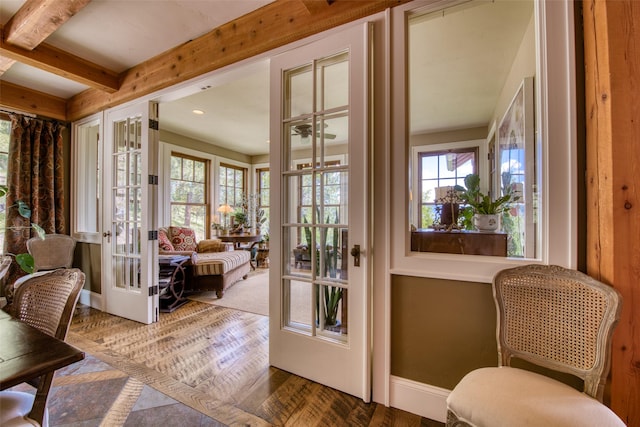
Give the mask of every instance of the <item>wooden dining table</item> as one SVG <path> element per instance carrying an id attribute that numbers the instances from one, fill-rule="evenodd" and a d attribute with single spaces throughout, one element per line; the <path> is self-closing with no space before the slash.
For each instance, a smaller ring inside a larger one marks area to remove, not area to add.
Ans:
<path id="1" fill-rule="evenodd" d="M 0 309 L 0 391 L 38 377 L 84 359 L 84 352 L 19 320 L 12 317 Z"/>

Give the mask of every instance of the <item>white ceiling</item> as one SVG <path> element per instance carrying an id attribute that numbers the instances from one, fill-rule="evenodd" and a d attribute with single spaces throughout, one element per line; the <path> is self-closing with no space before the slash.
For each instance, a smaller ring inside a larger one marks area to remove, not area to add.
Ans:
<path id="1" fill-rule="evenodd" d="M 488 124 L 503 83 L 533 11 L 532 1 L 517 1 L 505 0 L 468 7 L 454 13 L 440 12 L 418 20 L 411 30 L 411 39 L 421 41 L 411 44 L 411 132 L 423 132 Z M 271 0 L 94 0 L 46 40 L 47 43 L 117 72 L 123 71 L 173 47 L 206 33 L 216 27 L 266 4 Z M 268 63 L 252 64 L 248 71 L 235 73 L 240 77 L 187 97 L 160 104 L 160 125 L 162 129 L 251 155 L 268 153 L 269 117 Z M 15 64 L 0 79 L 65 98 L 87 89 L 84 86 L 25 65 Z M 1 0 L 0 5 L 0 22 L 5 24 L 25 0 Z M 203 110 L 206 114 L 199 116 L 192 113 L 193 108 Z"/>

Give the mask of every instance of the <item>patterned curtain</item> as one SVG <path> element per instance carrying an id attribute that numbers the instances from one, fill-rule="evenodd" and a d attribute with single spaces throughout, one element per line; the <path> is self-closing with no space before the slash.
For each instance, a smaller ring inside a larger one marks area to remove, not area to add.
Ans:
<path id="1" fill-rule="evenodd" d="M 8 190 L 6 197 L 6 229 L 4 247 L 4 253 L 17 254 L 26 253 L 26 241 L 33 235 L 29 223 L 39 224 L 47 233 L 66 233 L 66 227 L 64 215 L 63 172 L 63 131 L 66 126 L 57 122 L 11 114 L 11 131 L 8 158 L 7 184 Z M 31 209 L 31 220 L 22 217 L 15 206 L 18 201 L 26 203 Z M 24 274 L 15 262 L 5 284 L 12 284 L 16 278 Z M 11 297 L 7 293 L 5 288 L 5 296 Z"/>

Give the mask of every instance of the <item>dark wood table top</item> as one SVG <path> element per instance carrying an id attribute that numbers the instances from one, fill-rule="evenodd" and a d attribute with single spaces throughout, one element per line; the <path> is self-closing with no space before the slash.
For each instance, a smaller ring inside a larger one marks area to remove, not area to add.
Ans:
<path id="1" fill-rule="evenodd" d="M 63 341 L 42 332 L 12 317 L 0 309 L 0 391 L 9 388 L 81 360 L 84 358 L 84 353 Z"/>
<path id="2" fill-rule="evenodd" d="M 220 235 L 216 237 L 223 242 L 232 242 L 236 243 L 241 242 L 260 242 L 263 236 L 260 234 L 240 233 L 236 234 L 230 233 L 227 235 Z"/>

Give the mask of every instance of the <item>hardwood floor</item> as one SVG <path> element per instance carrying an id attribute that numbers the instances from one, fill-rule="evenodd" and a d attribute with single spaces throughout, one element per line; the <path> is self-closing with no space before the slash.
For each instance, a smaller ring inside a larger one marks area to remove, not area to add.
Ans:
<path id="1" fill-rule="evenodd" d="M 79 306 L 70 328 L 67 340 L 87 353 L 128 379 L 118 383 L 122 389 L 117 399 L 126 401 L 117 421 L 102 419 L 100 425 L 214 425 L 343 426 L 442 426 L 443 424 L 402 411 L 373 403 L 369 405 L 354 397 L 269 366 L 268 361 L 268 317 L 245 312 L 191 301 L 173 313 L 162 313 L 160 322 L 150 325 L 144 325 L 100 312 L 85 306 Z M 144 417 L 127 415 L 144 395 L 141 391 L 143 387 L 180 404 L 183 409 L 202 416 L 195 422 L 182 418 L 175 424 L 160 410 L 146 411 Z M 110 377 L 120 377 L 112 373 Z"/>

